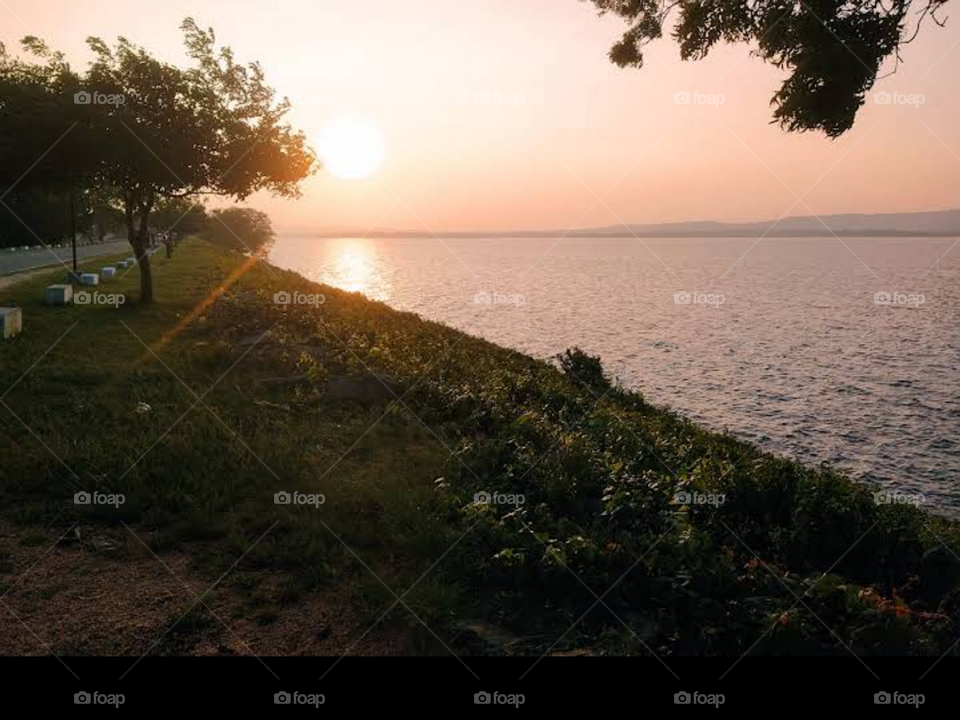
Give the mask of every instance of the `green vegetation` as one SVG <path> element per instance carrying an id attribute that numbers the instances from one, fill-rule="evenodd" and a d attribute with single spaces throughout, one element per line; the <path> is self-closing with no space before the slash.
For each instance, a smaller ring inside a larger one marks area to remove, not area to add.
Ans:
<path id="1" fill-rule="evenodd" d="M 765 0 L 717 2 L 710 0 L 675 2 L 667 0 L 590 0 L 602 14 L 611 13 L 623 18 L 630 26 L 610 52 L 611 61 L 622 67 L 643 67 L 645 45 L 662 38 L 670 17 L 676 18 L 671 35 L 678 42 L 683 60 L 702 60 L 719 43 L 757 43 L 756 55 L 789 75 L 772 98 L 774 121 L 789 131 L 817 130 L 833 138 L 849 130 L 885 62 L 892 58 L 899 65 L 903 48 L 917 37 L 926 21 L 944 27 L 947 18 L 940 16 L 948 0 L 892 0 L 888 2 L 838 2 L 834 0 Z"/>
<path id="2" fill-rule="evenodd" d="M 960 531 L 954 524 L 903 505 L 877 505 L 869 488 L 768 455 L 732 437 L 710 433 L 610 383 L 596 359 L 574 349 L 556 367 L 352 294 L 324 286 L 193 239 L 156 267 L 157 302 L 148 306 L 42 308 L 38 299 L 49 278 L 27 281 L 0 294 L 24 307 L 25 333 L 0 347 L 0 387 L 10 390 L 0 411 L 0 515 L 20 527 L 130 525 L 144 531 L 159 554 L 190 548 L 194 563 L 224 572 L 247 553 L 227 582 L 248 594 L 259 623 L 270 624 L 282 613 L 259 590 L 258 576 L 282 577 L 281 604 L 348 587 L 354 608 L 373 624 L 396 600 L 370 570 L 399 595 L 414 585 L 403 601 L 457 652 L 529 654 L 576 649 L 622 654 L 751 654 L 847 654 L 943 654 L 960 637 Z M 78 489 L 124 493 L 127 502 L 117 510 L 73 505 Z M 326 496 L 320 508 L 274 504 L 274 493 L 285 490 Z M 277 292 L 324 293 L 324 305 L 276 305 L 272 298 Z M 482 492 L 525 497 L 521 505 L 477 504 L 473 495 Z M 674 504 L 677 492 L 725 497 L 723 504 Z M 419 623 L 399 605 L 387 622 Z M 109 292 L 134 290 L 130 277 Z M 410 651 L 433 652 L 427 643 Z"/>
<path id="3" fill-rule="evenodd" d="M 85 73 L 74 72 L 64 56 L 33 36 L 22 39 L 21 46 L 36 62 L 14 57 L 0 43 L 0 198 L 9 195 L 15 204 L 26 204 L 38 194 L 65 203 L 72 237 L 99 207 L 102 222 L 120 217 L 138 261 L 141 303 L 148 303 L 154 294 L 149 250 L 156 231 L 167 232 L 184 220 L 191 206 L 171 221 L 179 201 L 212 195 L 241 201 L 261 190 L 286 198 L 299 197 L 299 184 L 316 169 L 316 160 L 303 135 L 285 120 L 291 106 L 287 100 L 278 100 L 259 63 L 239 64 L 230 47 L 218 47 L 213 29 L 202 29 L 189 17 L 181 24 L 189 67 L 183 68 L 155 58 L 146 50 L 121 37 L 112 48 L 100 38 L 88 37 L 87 44 L 95 58 Z M 59 222 L 41 226 L 45 232 L 58 232 Z M 0 232 L 14 223 L 0 214 Z M 154 212 L 171 223 L 157 228 Z"/>
<path id="4" fill-rule="evenodd" d="M 275 242 L 276 236 L 269 216 L 264 212 L 248 208 L 233 207 L 220 210 L 214 210 L 211 217 L 206 219 L 203 229 L 204 236 L 213 244 L 230 250 L 265 255 Z"/>

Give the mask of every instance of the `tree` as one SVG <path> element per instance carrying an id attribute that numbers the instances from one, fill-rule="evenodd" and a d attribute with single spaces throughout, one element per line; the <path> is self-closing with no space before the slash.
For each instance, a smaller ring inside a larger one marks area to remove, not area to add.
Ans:
<path id="1" fill-rule="evenodd" d="M 87 198 L 89 210 L 87 215 L 86 224 L 90 231 L 95 231 L 95 237 L 99 242 L 103 242 L 107 233 L 116 233 L 122 231 L 125 227 L 123 213 L 114 206 L 110 199 L 105 199 L 96 190 L 88 192 Z"/>
<path id="2" fill-rule="evenodd" d="M 611 61 L 622 67 L 643 67 L 643 46 L 663 36 L 663 27 L 676 9 L 677 20 L 672 30 L 684 60 L 702 60 L 717 42 L 757 42 L 761 58 L 790 73 L 772 99 L 774 120 L 789 131 L 819 130 L 834 138 L 850 129 L 885 60 L 893 56 L 899 65 L 901 47 L 914 39 L 927 19 L 943 26 L 937 14 L 948 0 L 744 0 L 591 0 L 603 14 L 611 12 L 626 19 L 631 25 L 610 52 Z M 918 8 L 912 20 L 909 11 Z"/>
<path id="3" fill-rule="evenodd" d="M 154 58 L 145 50 L 120 37 L 113 49 L 96 37 L 87 40 L 95 58 L 85 75 L 74 74 L 61 53 L 53 53 L 39 40 L 27 37 L 22 45 L 41 62 L 27 64 L 0 51 L 0 145 L 0 185 L 18 182 L 16 171 L 41 158 L 30 175 L 49 185 L 58 184 L 72 191 L 89 183 L 122 213 L 128 239 L 139 261 L 142 303 L 153 301 L 153 288 L 149 250 L 152 213 L 166 200 L 186 200 L 212 195 L 242 200 L 261 189 L 285 197 L 299 197 L 299 183 L 313 172 L 317 163 L 303 136 L 283 121 L 291 106 L 287 100 L 277 101 L 258 64 L 240 65 L 229 48 L 218 48 L 213 30 L 202 30 L 189 18 L 181 25 L 192 66 L 184 69 Z"/>
<path id="4" fill-rule="evenodd" d="M 74 101 L 74 94 L 80 90 L 81 79 L 72 71 L 61 53 L 53 52 L 38 38 L 26 37 L 21 43 L 25 51 L 43 62 L 31 63 L 12 57 L 0 43 L 0 202 L 18 224 L 25 225 L 29 234 L 42 242 L 50 237 L 50 215 L 66 223 L 57 238 L 69 233 L 74 247 L 74 270 L 77 270 L 76 249 L 77 220 L 84 217 L 84 195 L 91 182 L 97 163 L 96 151 L 82 132 L 86 119 L 81 106 Z M 9 205 L 20 203 L 30 207 L 40 198 L 47 198 L 48 206 L 42 216 L 27 219 Z"/>
<path id="5" fill-rule="evenodd" d="M 210 218 L 205 206 L 202 202 L 196 202 L 188 198 L 173 198 L 163 197 L 158 202 L 152 214 L 152 225 L 155 230 L 162 233 L 175 232 L 181 235 L 190 235 L 200 233 L 206 229 Z"/>
<path id="6" fill-rule="evenodd" d="M 24 189 L 19 186 L 4 197 L 0 206 L 0 248 L 5 247 L 58 243 L 68 237 L 71 230 L 71 215 L 69 194 L 46 192 L 39 188 Z"/>
<path id="7" fill-rule="evenodd" d="M 258 210 L 237 207 L 213 211 L 213 218 L 209 221 L 206 236 L 208 240 L 222 247 L 241 252 L 248 252 L 261 256 L 267 253 L 275 241 L 275 234 L 269 216 Z"/>
<path id="8" fill-rule="evenodd" d="M 190 17 L 182 25 L 187 53 L 195 65 L 184 70 L 154 58 L 145 50 L 120 37 L 113 50 L 97 37 L 87 41 L 96 58 L 85 78 L 90 93 L 117 101 L 91 105 L 97 109 L 94 144 L 102 151 L 97 177 L 102 186 L 113 188 L 123 209 L 129 241 L 140 260 L 142 302 L 152 301 L 152 277 L 148 251 L 151 214 L 161 199 L 214 195 L 242 200 L 260 189 L 285 197 L 299 197 L 298 184 L 315 170 L 315 158 L 302 135 L 282 121 L 291 107 L 287 100 L 276 102 L 274 91 L 265 84 L 263 71 L 258 64 L 239 65 L 228 47 L 217 49 L 214 30 L 201 30 Z"/>

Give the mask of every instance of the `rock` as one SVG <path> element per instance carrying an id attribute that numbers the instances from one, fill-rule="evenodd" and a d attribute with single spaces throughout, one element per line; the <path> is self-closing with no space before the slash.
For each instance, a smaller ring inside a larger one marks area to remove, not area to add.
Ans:
<path id="1" fill-rule="evenodd" d="M 16 307 L 14 308 L 0 308 L 0 339 L 9 339 L 19 334 L 22 330 L 22 313 L 21 308 Z"/>
<path id="2" fill-rule="evenodd" d="M 44 298 L 46 303 L 52 305 L 64 305 L 68 304 L 72 301 L 73 293 L 72 285 L 55 284 L 47 287 L 45 290 L 45 294 Z"/>
<path id="3" fill-rule="evenodd" d="M 116 268 L 108 266 L 101 269 L 100 275 L 103 280 L 110 280 L 114 278 L 116 274 Z"/>
<path id="4" fill-rule="evenodd" d="M 94 535 L 88 540 L 89 545 L 94 552 L 99 553 L 110 553 L 122 550 L 126 546 L 123 542 L 114 537 L 106 535 Z"/>

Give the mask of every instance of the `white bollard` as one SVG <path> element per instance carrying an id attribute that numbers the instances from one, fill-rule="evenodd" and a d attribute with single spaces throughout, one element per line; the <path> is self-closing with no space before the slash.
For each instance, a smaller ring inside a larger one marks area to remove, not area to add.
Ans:
<path id="1" fill-rule="evenodd" d="M 0 308 L 0 339 L 8 339 L 14 337 L 22 331 L 22 310 L 17 306 L 16 308 Z"/>
<path id="2" fill-rule="evenodd" d="M 45 303 L 52 305 L 64 305 L 68 304 L 72 301 L 73 293 L 72 285 L 55 284 L 47 287 L 45 290 Z"/>

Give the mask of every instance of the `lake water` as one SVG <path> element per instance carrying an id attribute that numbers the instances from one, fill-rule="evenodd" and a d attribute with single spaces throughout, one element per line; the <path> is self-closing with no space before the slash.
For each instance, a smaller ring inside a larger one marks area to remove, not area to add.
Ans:
<path id="1" fill-rule="evenodd" d="M 270 260 L 307 277 L 364 295 L 538 357 L 548 357 L 576 344 L 602 358 L 607 370 L 654 402 L 671 407 L 709 428 L 729 431 L 766 449 L 811 464 L 827 463 L 887 489 L 922 494 L 928 508 L 954 515 L 960 514 L 960 401 L 957 390 L 960 365 L 960 249 L 955 238 L 891 238 L 637 239 L 633 238 L 331 239 L 291 236 L 278 239 Z M 877 304 L 877 292 L 898 293 L 892 304 Z"/>

